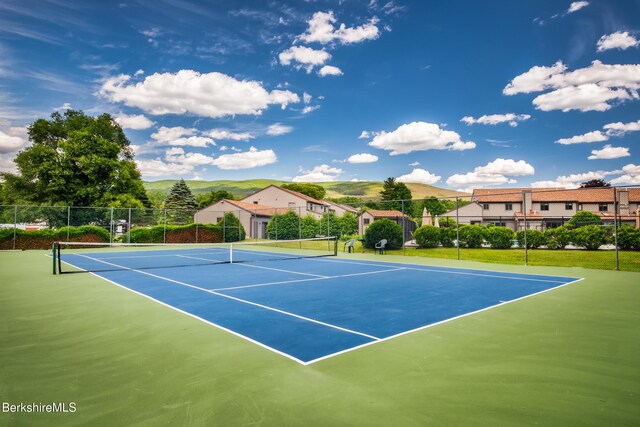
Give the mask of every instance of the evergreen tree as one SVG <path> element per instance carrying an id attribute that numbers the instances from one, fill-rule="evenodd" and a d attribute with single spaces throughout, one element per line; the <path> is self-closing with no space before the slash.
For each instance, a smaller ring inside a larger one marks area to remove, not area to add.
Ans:
<path id="1" fill-rule="evenodd" d="M 309 183 L 292 183 L 280 185 L 282 189 L 283 188 L 298 192 L 304 194 L 317 200 L 321 200 L 325 197 L 326 193 L 325 188 L 317 184 Z"/>
<path id="2" fill-rule="evenodd" d="M 386 203 L 381 204 L 381 209 L 390 210 L 403 210 L 403 205 L 402 200 L 405 200 L 404 207 L 404 212 L 408 213 L 412 213 L 413 208 L 411 200 L 412 198 L 412 193 L 404 183 L 396 182 L 395 178 L 389 177 L 384 182 L 382 191 L 379 193 L 382 200 L 386 202 Z"/>
<path id="3" fill-rule="evenodd" d="M 196 200 L 199 210 L 206 207 L 223 199 L 234 200 L 235 196 L 231 193 L 225 190 L 215 190 L 208 193 L 197 196 Z"/>
<path id="4" fill-rule="evenodd" d="M 193 215 L 196 213 L 197 205 L 193 194 L 183 179 L 182 179 L 173 185 L 165 201 L 165 209 L 167 209 L 167 214 L 168 222 L 184 224 L 193 222 Z"/>

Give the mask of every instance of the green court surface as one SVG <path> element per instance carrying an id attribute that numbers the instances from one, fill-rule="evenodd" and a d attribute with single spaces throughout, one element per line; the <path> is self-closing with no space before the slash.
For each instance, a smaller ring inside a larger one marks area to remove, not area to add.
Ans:
<path id="1" fill-rule="evenodd" d="M 51 275 L 51 263 L 44 251 L 0 252 L 0 402 L 23 403 L 75 402 L 76 413 L 0 413 L 0 425 L 73 425 L 334 426 L 514 425 L 595 426 L 637 426 L 640 420 L 640 273 L 573 268 L 526 267 L 406 257 L 348 254 L 354 258 L 585 278 L 580 282 L 304 366 L 238 337 L 88 274 Z"/>

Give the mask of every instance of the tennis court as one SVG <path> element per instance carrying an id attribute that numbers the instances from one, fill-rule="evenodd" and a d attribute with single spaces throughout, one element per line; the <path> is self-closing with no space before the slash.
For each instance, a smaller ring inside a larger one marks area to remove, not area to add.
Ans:
<path id="1" fill-rule="evenodd" d="M 236 335 L 305 365 L 371 344 L 576 282 L 581 278 L 535 275 L 395 263 L 380 261 L 371 261 L 331 256 L 336 254 L 335 246 L 314 240 L 312 249 L 304 247 L 301 241 L 269 246 L 265 244 L 226 246 L 127 248 L 115 247 L 60 251 L 60 261 L 81 270 L 88 271 L 110 282 Z"/>

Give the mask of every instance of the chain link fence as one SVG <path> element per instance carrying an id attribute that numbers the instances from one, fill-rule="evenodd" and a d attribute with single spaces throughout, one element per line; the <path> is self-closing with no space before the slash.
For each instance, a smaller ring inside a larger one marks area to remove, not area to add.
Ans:
<path id="1" fill-rule="evenodd" d="M 248 240 L 286 240 L 336 236 L 341 239 L 340 250 L 345 252 L 380 253 L 522 265 L 573 266 L 615 270 L 640 271 L 640 187 L 605 187 L 570 190 L 546 189 L 501 189 L 479 190 L 468 196 L 391 201 L 367 200 L 346 203 L 328 202 L 323 206 L 255 207 L 247 203 L 231 201 L 198 211 L 187 210 L 51 206 L 0 206 L 0 249 L 46 249 L 55 241 L 89 241 L 135 243 L 197 243 Z M 383 251 L 375 247 L 383 240 L 388 241 Z"/>

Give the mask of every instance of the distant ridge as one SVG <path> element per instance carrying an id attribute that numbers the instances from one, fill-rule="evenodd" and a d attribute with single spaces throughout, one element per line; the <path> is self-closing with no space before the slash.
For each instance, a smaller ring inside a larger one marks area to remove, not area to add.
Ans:
<path id="1" fill-rule="evenodd" d="M 187 184 L 196 195 L 213 191 L 226 190 L 237 196 L 245 197 L 269 185 L 281 185 L 289 182 L 285 181 L 264 179 L 254 179 L 252 180 L 217 180 L 213 181 L 187 180 Z M 365 199 L 377 199 L 384 183 L 376 181 L 361 181 L 355 182 L 345 181 L 314 183 L 324 187 L 327 192 L 327 197 L 332 198 L 350 196 Z M 445 189 L 429 185 L 414 183 L 405 183 L 411 191 L 414 199 L 421 199 L 431 197 L 446 197 L 465 196 L 469 194 L 453 190 Z M 145 188 L 149 191 L 155 190 L 167 193 L 177 180 L 162 180 L 158 181 L 144 181 Z"/>

